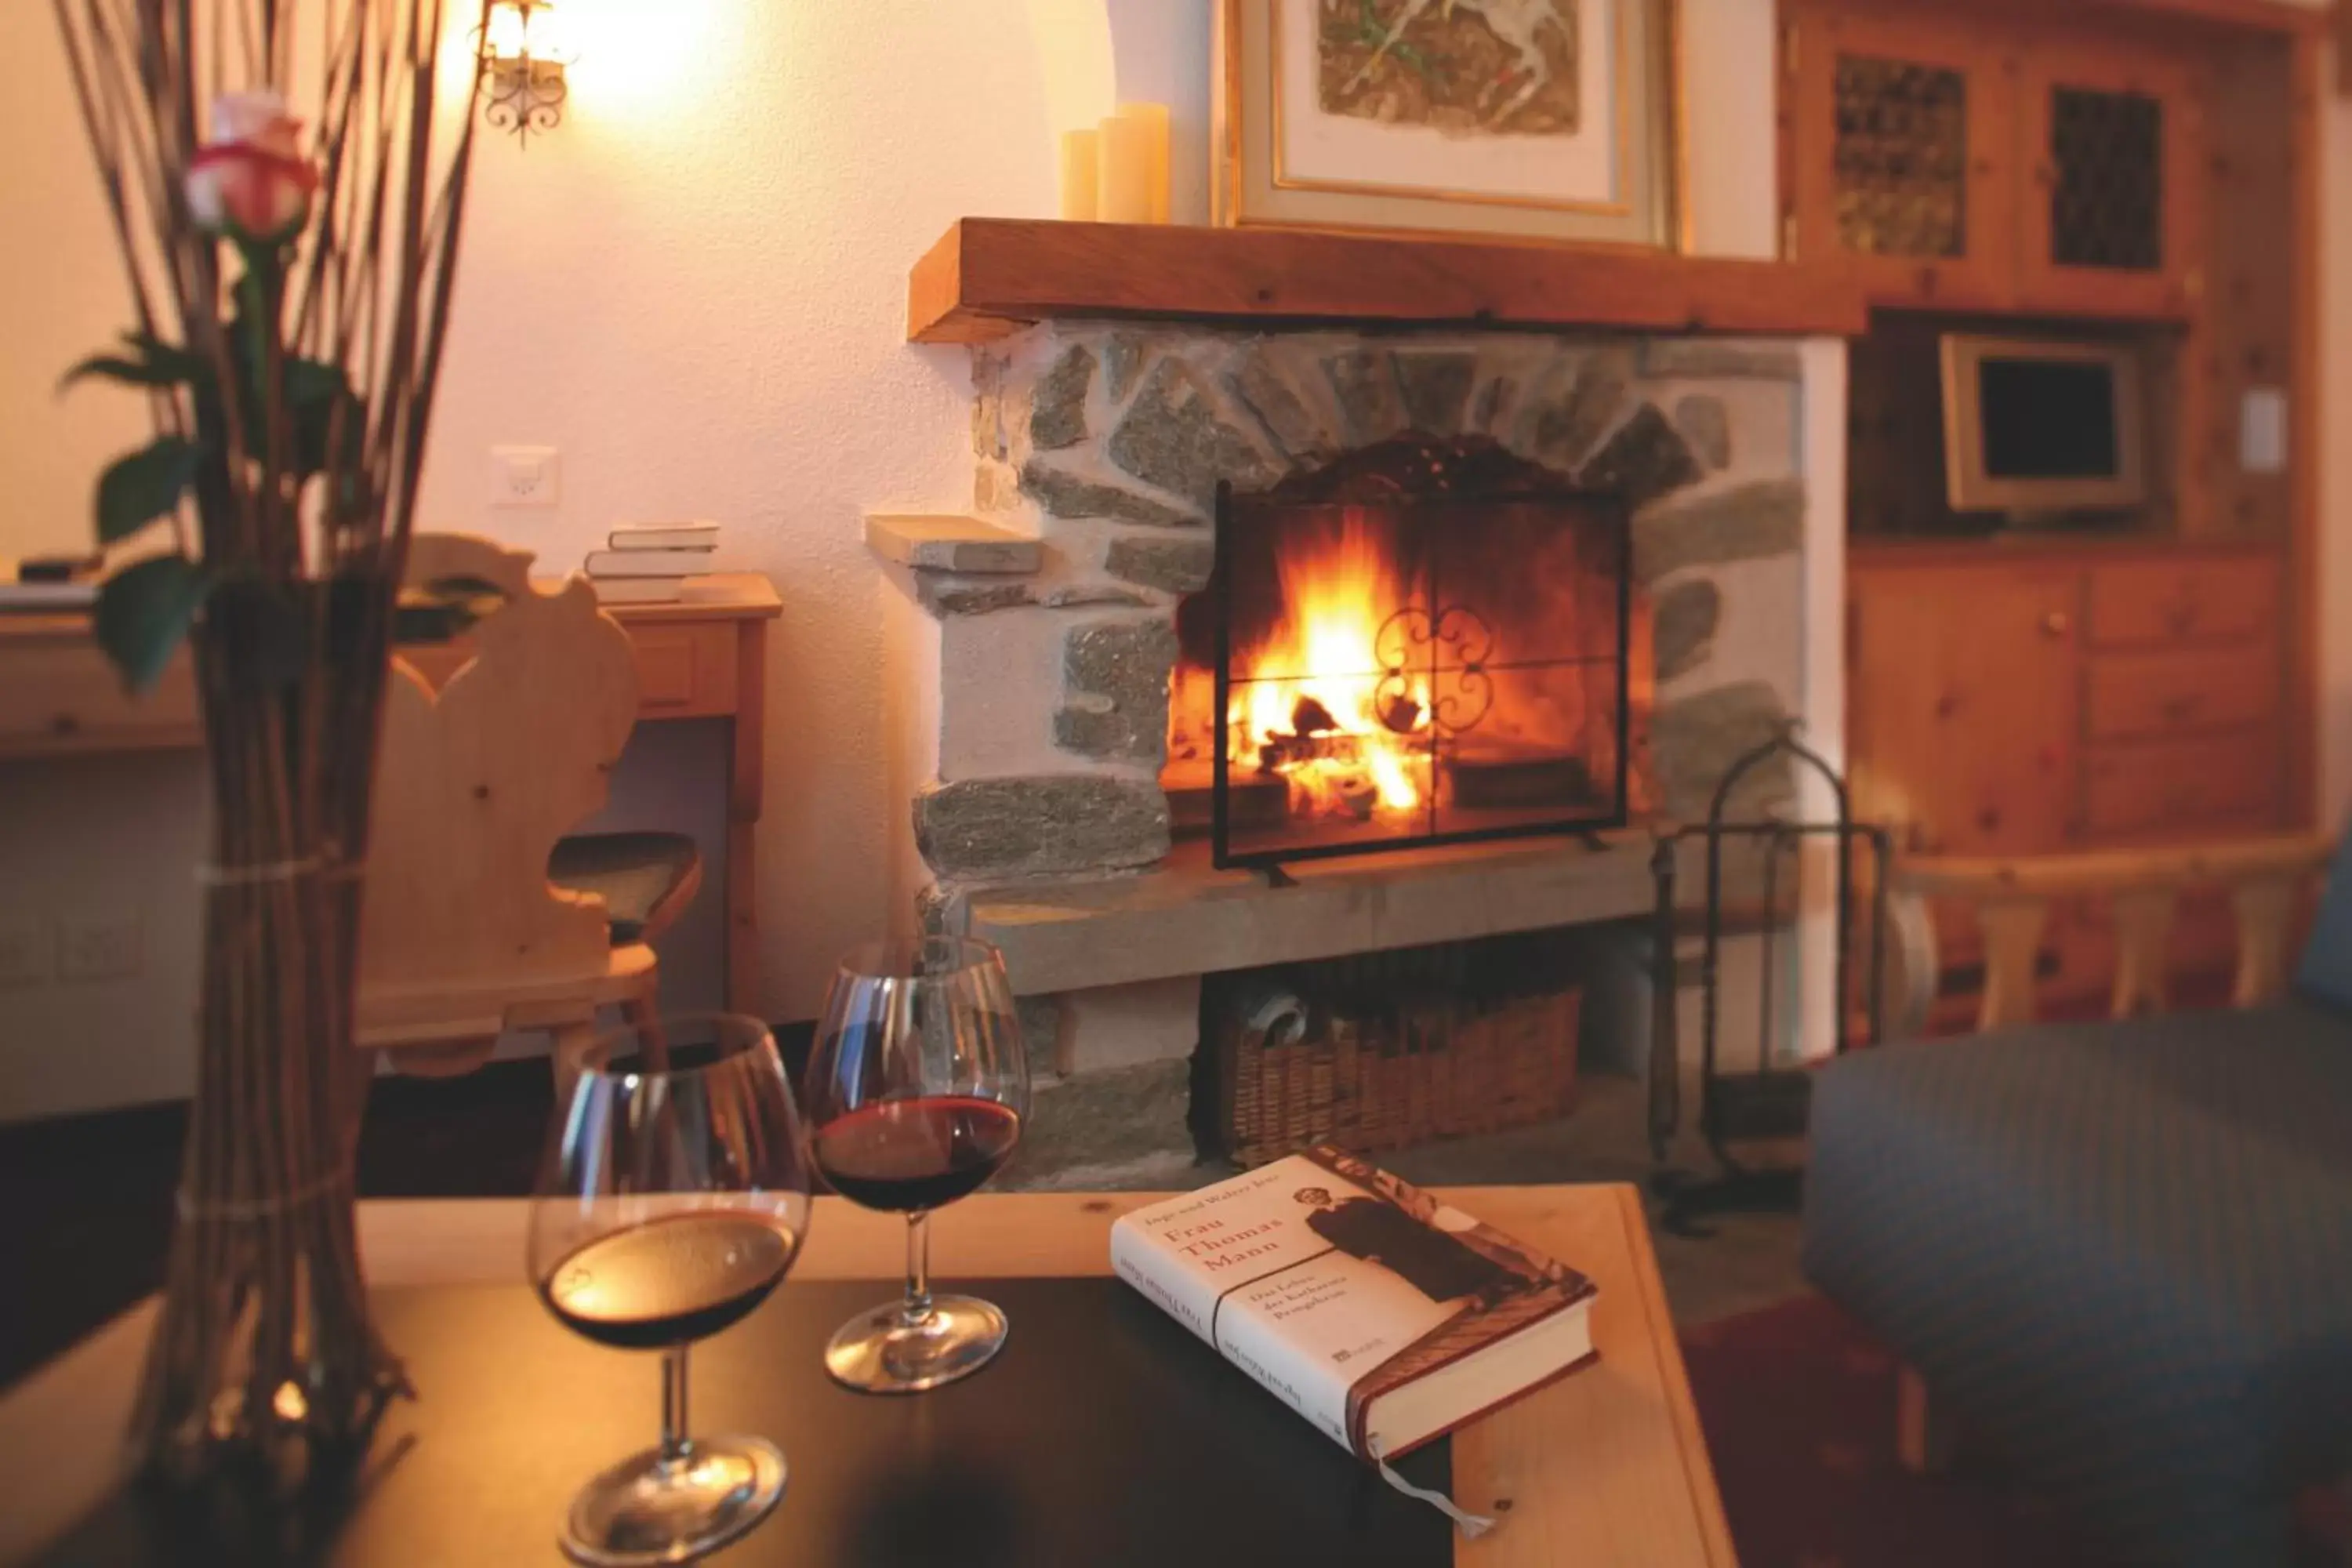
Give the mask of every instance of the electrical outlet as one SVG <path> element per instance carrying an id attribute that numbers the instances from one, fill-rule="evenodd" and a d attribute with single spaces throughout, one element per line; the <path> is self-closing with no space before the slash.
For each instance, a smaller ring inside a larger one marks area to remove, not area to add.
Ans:
<path id="1" fill-rule="evenodd" d="M 58 973 L 62 980 L 79 982 L 96 982 L 130 978 L 140 973 L 142 955 L 142 930 L 136 916 L 71 918 L 59 921 L 58 946 Z"/>
<path id="2" fill-rule="evenodd" d="M 560 500 L 560 454 L 557 448 L 547 447 L 501 446 L 490 449 L 490 506 L 509 509 L 553 509 Z"/>
<path id="3" fill-rule="evenodd" d="M 24 988 L 41 984 L 51 979 L 54 931 L 47 921 L 26 920 L 0 922 L 0 988 Z"/>

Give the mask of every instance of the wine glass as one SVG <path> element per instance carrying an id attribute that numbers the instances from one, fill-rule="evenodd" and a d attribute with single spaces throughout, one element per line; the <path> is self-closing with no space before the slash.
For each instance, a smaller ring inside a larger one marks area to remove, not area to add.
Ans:
<path id="1" fill-rule="evenodd" d="M 938 937 L 859 948 L 837 970 L 804 1082 L 815 1165 L 845 1198 L 867 1208 L 905 1213 L 908 1225 L 905 1298 L 855 1318 L 834 1336 L 825 1352 L 826 1369 L 845 1386 L 869 1393 L 913 1393 L 935 1387 L 977 1372 L 1001 1349 L 1008 1331 L 1003 1311 L 984 1300 L 960 1295 L 933 1295 L 929 1289 L 927 1220 L 930 1212 L 981 1187 L 1013 1153 L 1028 1105 L 1029 1079 L 1011 985 L 997 950 L 974 939 Z"/>
<path id="2" fill-rule="evenodd" d="M 786 1461 L 773 1444 L 758 1436 L 690 1437 L 688 1434 L 688 1345 L 744 1319 L 781 1285 L 805 1237 L 810 1213 L 808 1164 L 789 1079 L 767 1027 L 753 1018 L 714 1015 L 624 1029 L 600 1038 L 554 1122 L 531 1213 L 527 1258 L 531 1277 L 549 1310 L 567 1327 L 606 1347 L 663 1351 L 661 1443 L 619 1462 L 591 1480 L 572 1503 L 561 1545 L 573 1561 L 601 1568 L 686 1562 L 744 1534 L 775 1506 L 786 1487 Z"/>

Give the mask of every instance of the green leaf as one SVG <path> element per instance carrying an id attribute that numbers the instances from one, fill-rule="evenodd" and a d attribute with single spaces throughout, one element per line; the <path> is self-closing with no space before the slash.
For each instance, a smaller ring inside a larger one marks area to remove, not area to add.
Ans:
<path id="1" fill-rule="evenodd" d="M 210 580 L 199 567 L 176 554 L 144 559 L 116 573 L 101 584 L 93 621 L 98 640 L 133 693 L 144 692 L 153 685 L 187 632 L 210 587 Z"/>
<path id="2" fill-rule="evenodd" d="M 173 374 L 177 381 L 192 384 L 207 384 L 211 378 L 212 362 L 193 350 L 167 342 L 142 332 L 130 331 L 123 334 L 124 341 L 138 350 L 144 363 L 158 372 Z"/>
<path id="3" fill-rule="evenodd" d="M 114 543 L 173 511 L 194 478 L 203 460 L 203 449 L 184 437 L 164 435 L 145 448 L 117 460 L 100 477 L 96 500 L 97 529 L 100 543 Z"/>
<path id="4" fill-rule="evenodd" d="M 126 332 L 122 339 L 132 353 L 104 353 L 89 356 L 71 368 L 59 382 L 60 392 L 80 380 L 94 376 L 138 386 L 152 388 L 201 384 L 209 379 L 209 366 L 200 355 L 140 332 Z"/>
<path id="5" fill-rule="evenodd" d="M 180 377 L 159 367 L 116 354 L 101 353 L 89 356 L 75 364 L 60 380 L 58 389 L 60 393 L 79 381 L 95 376 L 140 386 L 163 387 L 178 384 Z"/>

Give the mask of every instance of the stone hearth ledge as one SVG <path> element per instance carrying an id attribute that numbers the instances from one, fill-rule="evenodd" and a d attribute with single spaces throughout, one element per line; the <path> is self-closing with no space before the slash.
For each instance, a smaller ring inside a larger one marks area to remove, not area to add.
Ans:
<path id="1" fill-rule="evenodd" d="M 1042 542 L 978 519 L 956 515 L 868 514 L 866 535 L 870 549 L 881 559 L 916 571 L 976 574 L 1035 575 L 1045 564 Z"/>
<path id="2" fill-rule="evenodd" d="M 1288 868 L 1297 886 L 1275 887 L 1263 871 L 1213 869 L 1203 843 L 1181 844 L 1160 867 L 1137 876 L 945 890 L 929 915 L 940 928 L 982 937 L 1002 949 L 1016 992 L 1027 995 L 1078 991 L 1556 927 L 1646 917 L 1654 911 L 1652 835 L 1634 828 L 1580 838 L 1445 846 Z M 1679 862 L 1687 886 L 1696 887 L 1702 867 L 1692 852 Z"/>

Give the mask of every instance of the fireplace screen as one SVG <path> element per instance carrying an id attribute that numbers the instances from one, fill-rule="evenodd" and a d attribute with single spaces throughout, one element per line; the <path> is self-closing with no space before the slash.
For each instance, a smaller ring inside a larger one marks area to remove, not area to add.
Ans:
<path id="1" fill-rule="evenodd" d="M 1170 793 L 1178 816 L 1212 832 L 1218 865 L 1246 866 L 1426 845 L 1615 826 L 1627 817 L 1631 595 L 1625 509 L 1480 439 L 1438 444 L 1411 437 L 1350 454 L 1321 472 L 1257 494 L 1221 496 L 1216 575 L 1179 617 L 1184 650 L 1172 691 Z"/>

